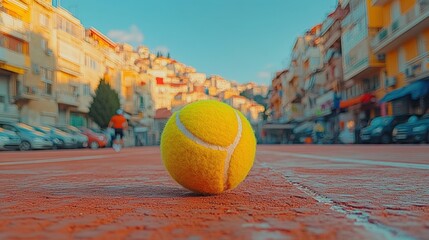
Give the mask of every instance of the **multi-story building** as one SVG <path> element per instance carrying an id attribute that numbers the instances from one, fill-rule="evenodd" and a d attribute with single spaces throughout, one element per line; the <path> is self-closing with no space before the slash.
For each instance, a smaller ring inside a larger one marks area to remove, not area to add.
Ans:
<path id="1" fill-rule="evenodd" d="M 204 83 L 206 79 L 206 75 L 205 73 L 191 72 L 186 74 L 189 79 L 189 82 L 194 85 L 198 86 L 202 86 Z"/>
<path id="2" fill-rule="evenodd" d="M 285 79 L 288 72 L 287 68 L 285 70 L 277 72 L 272 80 L 271 87 L 272 85 L 271 93 L 270 91 L 269 98 L 269 106 L 271 110 L 271 114 L 270 119 L 272 121 L 286 121 L 287 116 L 285 115 L 284 108 L 284 102 L 283 79 Z"/>
<path id="3" fill-rule="evenodd" d="M 377 96 L 381 96 L 387 93 L 381 101 L 388 104 L 382 104 L 382 112 L 396 115 L 409 113 L 422 114 L 426 112 L 429 106 L 429 5 L 429 1 L 425 0 L 388 0 L 384 1 L 376 0 L 372 0 L 372 5 L 382 8 L 382 25 L 372 42 L 373 51 L 380 55 L 385 55 L 386 67 L 383 73 L 384 80 L 382 85 L 383 87 Z"/>
<path id="4" fill-rule="evenodd" d="M 265 98 L 267 96 L 268 90 L 268 86 L 261 85 L 259 86 L 254 86 L 251 91 L 253 96 L 254 96 L 254 97 L 259 95 Z"/>
<path id="5" fill-rule="evenodd" d="M 301 102 L 304 94 L 304 88 L 303 65 L 303 56 L 305 52 L 305 40 L 304 36 L 299 36 L 296 40 L 293 48 L 291 54 L 291 61 L 288 69 L 289 71 L 285 80 L 283 84 L 286 97 L 285 107 L 284 107 L 289 119 L 299 121 L 303 119 L 303 107 Z"/>
<path id="6" fill-rule="evenodd" d="M 240 94 L 240 92 L 235 88 L 230 88 L 232 89 L 228 89 L 220 92 L 217 96 L 219 100 L 224 100 L 229 98 L 233 96 L 239 96 Z"/>
<path id="7" fill-rule="evenodd" d="M 206 88 L 210 96 L 215 96 L 220 92 L 231 88 L 231 82 L 218 75 L 213 75 L 206 79 L 207 80 L 203 83 Z"/>
<path id="8" fill-rule="evenodd" d="M 79 100 L 78 110 L 79 114 L 74 113 L 74 117 L 70 119 L 70 124 L 77 126 L 87 125 L 90 121 L 87 115 L 89 111 L 89 107 L 92 100 L 92 96 L 95 92 L 95 89 L 99 86 L 100 79 L 104 79 L 109 83 L 116 82 L 112 80 L 119 77 L 113 77 L 112 70 L 109 75 L 109 64 L 106 58 L 111 58 L 109 52 L 114 50 L 116 44 L 97 30 L 93 28 L 85 30 L 85 37 L 82 43 L 82 64 L 81 68 L 82 76 L 80 77 Z M 111 69 L 115 69 L 120 65 L 119 56 L 116 56 L 116 63 L 114 66 L 110 66 Z"/>
<path id="9" fill-rule="evenodd" d="M 324 74 L 326 80 L 321 87 L 323 90 L 323 94 L 319 95 L 316 100 L 316 115 L 323 118 L 325 122 L 326 132 L 333 133 L 333 137 L 338 136 L 339 124 L 338 118 L 339 108 L 339 101 L 338 96 L 343 86 L 343 68 L 341 33 L 341 21 L 348 13 L 348 9 L 343 9 L 339 3 L 335 10 L 329 14 L 322 24 L 320 35 L 321 43 L 323 46 L 323 67 L 320 73 Z"/>
<path id="10" fill-rule="evenodd" d="M 325 91 L 332 91 L 339 92 L 342 86 L 343 82 L 342 50 L 341 33 L 342 33 L 341 24 L 342 19 L 348 14 L 348 8 L 344 9 L 339 4 L 336 9 L 328 15 L 323 23 L 320 35 L 323 47 L 323 70 L 326 76 L 326 81 L 324 87 Z"/>
<path id="11" fill-rule="evenodd" d="M 267 96 L 268 90 L 268 86 L 260 85 L 260 86 L 253 82 L 251 82 L 244 85 L 244 88 L 237 86 L 237 90 L 241 92 L 246 96 L 250 96 L 248 97 L 253 98 L 256 96 L 261 96 L 265 98 Z"/>
<path id="12" fill-rule="evenodd" d="M 323 66 L 322 57 L 322 47 L 320 35 L 320 32 L 322 24 L 318 24 L 310 29 L 304 36 L 305 44 L 305 51 L 302 57 L 303 65 L 304 93 L 302 100 L 304 114 L 304 118 L 309 119 L 313 119 L 316 115 L 316 100 L 319 95 L 323 94 L 323 90 L 322 86 L 325 81 L 325 76 L 321 70 Z"/>
<path id="13" fill-rule="evenodd" d="M 348 112 L 340 114 L 340 120 L 347 124 L 346 125 L 352 127 L 359 121 L 367 121 L 380 113 L 375 96 L 380 87 L 381 77 L 381 70 L 385 65 L 385 56 L 381 54 L 375 54 L 371 47 L 370 43 L 376 34 L 378 29 L 382 26 L 382 17 L 381 19 L 382 7 L 371 5 L 371 0 L 350 0 L 341 2 L 341 7 L 348 12 L 347 16 L 343 19 L 341 24 L 342 30 L 341 44 L 342 49 L 343 63 L 344 86 L 341 90 L 341 99 L 340 107 Z"/>
<path id="14" fill-rule="evenodd" d="M 53 35 L 53 42 L 54 52 L 56 56 L 55 83 L 55 93 L 58 106 L 58 122 L 64 124 L 77 123 L 81 124 L 84 120 L 83 114 L 78 108 L 80 104 L 79 100 L 82 83 L 82 68 L 81 70 L 83 55 L 82 43 L 84 39 L 84 28 L 80 21 L 69 12 L 61 7 L 55 8 L 55 19 Z"/>
<path id="15" fill-rule="evenodd" d="M 30 37 L 28 33 L 29 29 L 29 24 L 31 19 L 29 1 L 13 1 L 3 0 L 0 4 L 1 5 L 0 16 L 1 20 L 0 29 L 0 120 L 5 120 L 16 121 L 20 119 L 20 111 L 25 110 L 28 103 L 33 101 L 37 101 L 38 97 L 36 93 L 39 86 L 37 82 L 27 82 L 30 68 L 29 45 Z"/>
<path id="16" fill-rule="evenodd" d="M 180 92 L 176 94 L 172 100 L 172 112 L 178 111 L 179 110 L 186 105 L 193 102 L 200 100 L 214 99 L 213 97 L 209 97 L 208 95 L 203 92 L 198 91 L 195 91 L 191 92 Z"/>

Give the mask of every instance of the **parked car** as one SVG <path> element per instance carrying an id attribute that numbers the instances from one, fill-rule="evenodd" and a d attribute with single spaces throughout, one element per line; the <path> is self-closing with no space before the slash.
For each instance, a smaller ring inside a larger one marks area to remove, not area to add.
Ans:
<path id="1" fill-rule="evenodd" d="M 20 143 L 21 145 L 21 140 L 19 136 L 15 133 L 11 131 L 1 128 L 0 129 L 0 150 L 15 150 L 19 149 Z"/>
<path id="2" fill-rule="evenodd" d="M 55 128 L 72 135 L 75 139 L 77 142 L 78 148 L 84 148 L 88 147 L 88 137 L 82 133 L 79 129 L 73 126 L 67 125 L 56 125 Z"/>
<path id="3" fill-rule="evenodd" d="M 108 143 L 108 140 L 104 134 L 100 134 L 95 132 L 88 128 L 82 127 L 78 129 L 80 129 L 82 133 L 88 137 L 88 144 L 91 149 L 94 149 L 106 147 Z"/>
<path id="4" fill-rule="evenodd" d="M 392 133 L 395 126 L 402 123 L 406 122 L 410 115 L 401 115 L 399 116 L 385 116 L 377 117 L 371 120 L 370 125 L 362 129 L 360 133 L 360 138 L 362 143 L 380 143 L 387 144 L 392 142 Z"/>
<path id="5" fill-rule="evenodd" d="M 56 129 L 52 127 L 44 126 L 33 126 L 34 129 L 38 131 L 42 132 L 48 135 L 54 143 L 54 148 L 77 148 L 77 142 L 73 136 L 60 130 Z"/>
<path id="6" fill-rule="evenodd" d="M 399 143 L 417 143 L 424 142 L 429 143 L 429 114 L 426 114 L 419 118 L 416 116 L 410 117 L 410 119 L 405 123 L 397 125 L 393 131 L 393 141 Z"/>
<path id="7" fill-rule="evenodd" d="M 34 128 L 28 125 L 23 123 L 5 122 L 0 122 L 0 127 L 5 128 L 3 129 L 9 130 L 16 133 L 21 139 L 21 143 L 18 148 L 23 151 L 34 149 L 53 149 L 53 143 L 47 135 L 34 129 Z"/>

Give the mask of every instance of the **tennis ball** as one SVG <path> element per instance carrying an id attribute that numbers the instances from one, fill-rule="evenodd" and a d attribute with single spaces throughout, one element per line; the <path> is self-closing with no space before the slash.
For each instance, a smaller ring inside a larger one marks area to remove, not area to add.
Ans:
<path id="1" fill-rule="evenodd" d="M 218 194 L 236 187 L 244 180 L 253 166 L 256 150 L 256 140 L 250 124 L 242 114 L 227 104 L 212 100 L 202 100 L 187 105 L 172 115 L 164 128 L 161 138 L 161 151 L 163 163 L 172 178 L 184 187 L 195 192 L 205 194 Z"/>

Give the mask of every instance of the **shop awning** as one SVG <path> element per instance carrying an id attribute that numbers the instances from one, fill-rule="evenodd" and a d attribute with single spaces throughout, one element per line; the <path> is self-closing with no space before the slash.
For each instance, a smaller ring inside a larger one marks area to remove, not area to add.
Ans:
<path id="1" fill-rule="evenodd" d="M 340 108 L 348 108 L 348 107 L 362 103 L 367 103 L 371 102 L 375 100 L 375 96 L 374 95 L 370 93 L 365 93 L 367 94 L 363 94 L 357 97 L 346 100 L 340 102 Z"/>
<path id="2" fill-rule="evenodd" d="M 427 95 L 429 92 L 429 81 L 427 80 L 421 80 L 416 82 L 415 82 L 386 94 L 380 101 L 381 102 L 387 102 L 409 95 L 411 95 L 411 99 L 416 100 L 423 96 Z"/>

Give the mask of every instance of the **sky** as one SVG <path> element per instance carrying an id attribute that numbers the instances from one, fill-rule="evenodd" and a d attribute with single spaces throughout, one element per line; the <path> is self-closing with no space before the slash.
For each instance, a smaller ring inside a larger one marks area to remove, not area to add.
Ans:
<path id="1" fill-rule="evenodd" d="M 163 52 L 166 56 L 169 52 L 171 57 L 184 64 L 196 68 L 197 72 L 201 72 L 209 75 L 219 75 L 230 81 L 236 81 L 240 83 L 255 82 L 259 84 L 269 85 L 274 73 L 285 68 L 289 65 L 291 51 L 297 36 L 301 35 L 313 26 L 324 21 L 327 15 L 334 10 L 338 0 L 119 0 L 61 0 L 59 5 L 69 11 L 82 22 L 85 28 L 93 27 L 101 32 L 116 42 L 125 42 L 134 46 L 143 45 L 149 47 L 152 53 Z"/>

